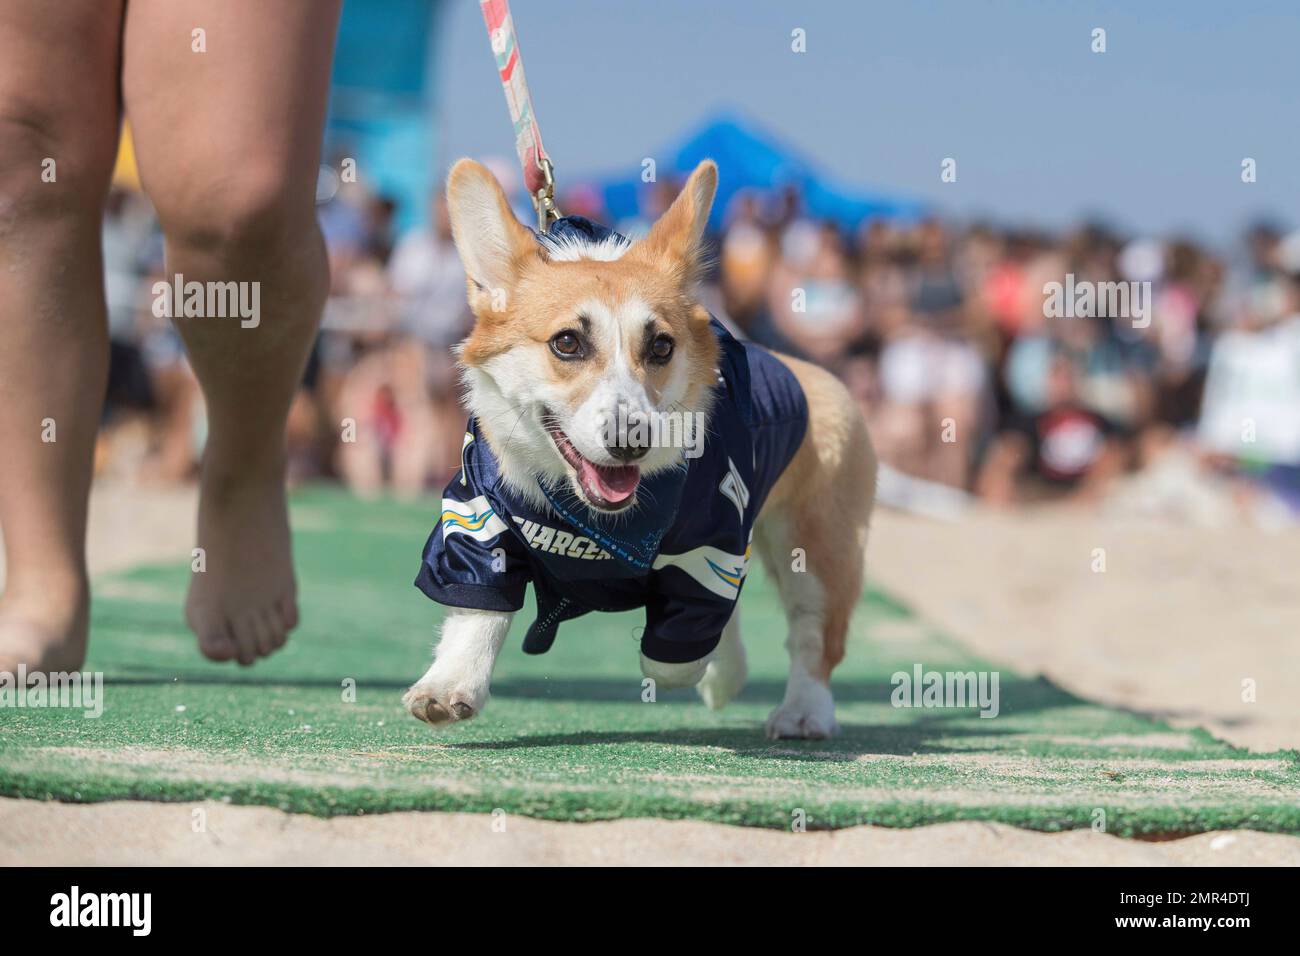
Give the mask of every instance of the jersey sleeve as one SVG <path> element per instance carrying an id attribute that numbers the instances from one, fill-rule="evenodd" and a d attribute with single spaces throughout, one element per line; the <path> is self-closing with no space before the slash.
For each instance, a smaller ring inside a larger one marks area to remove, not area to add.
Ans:
<path id="1" fill-rule="evenodd" d="M 425 545 L 421 567 L 414 585 L 433 600 L 443 605 L 482 610 L 517 611 L 522 607 L 530 573 L 523 547 L 486 496 L 465 479 L 463 471 L 454 477 L 444 492 L 439 518 Z"/>
<path id="2" fill-rule="evenodd" d="M 678 554 L 659 554 L 652 576 L 651 594 L 647 602 L 647 619 L 640 650 L 650 659 L 665 663 L 684 663 L 701 659 L 717 646 L 724 628 L 733 613 L 747 570 L 748 553 L 734 554 L 725 549 L 706 545 Z"/>

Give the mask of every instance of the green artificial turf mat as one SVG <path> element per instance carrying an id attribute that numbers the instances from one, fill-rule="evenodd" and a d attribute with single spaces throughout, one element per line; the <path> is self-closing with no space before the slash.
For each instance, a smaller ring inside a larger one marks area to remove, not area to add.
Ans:
<path id="1" fill-rule="evenodd" d="M 831 741 L 768 741 L 763 720 L 781 696 L 786 668 L 783 618 L 774 589 L 755 565 L 741 604 L 752 678 L 740 699 L 718 714 L 707 710 L 691 691 L 660 693 L 656 703 L 643 703 L 637 651 L 638 615 L 591 615 L 564 625 L 552 652 L 528 658 L 518 648 L 531 611 L 521 613 L 498 666 L 491 705 L 482 717 L 439 732 L 406 715 L 399 695 L 426 668 L 439 609 L 411 586 L 436 504 L 363 503 L 323 488 L 296 495 L 293 509 L 303 622 L 285 650 L 250 670 L 205 662 L 180 619 L 187 566 L 137 569 L 97 581 L 89 669 L 105 673 L 105 710 L 97 720 L 68 709 L 0 709 L 0 795 L 73 801 L 222 799 L 324 815 L 410 810 L 494 811 L 568 821 L 657 815 L 788 829 L 800 815 L 811 829 L 867 823 L 906 826 L 965 819 L 993 820 L 1043 830 L 1089 827 L 1103 812 L 1107 831 L 1124 835 L 1165 835 L 1228 828 L 1300 832 L 1300 759 L 1294 751 L 1255 755 L 1194 732 L 1081 700 L 1047 682 L 1000 671 L 1000 716 L 982 720 L 973 709 L 901 709 L 890 705 L 895 671 L 991 669 L 881 593 L 869 589 L 853 625 L 848 656 L 833 678 L 842 733 Z M 347 679 L 355 680 L 355 703 L 344 700 Z"/>

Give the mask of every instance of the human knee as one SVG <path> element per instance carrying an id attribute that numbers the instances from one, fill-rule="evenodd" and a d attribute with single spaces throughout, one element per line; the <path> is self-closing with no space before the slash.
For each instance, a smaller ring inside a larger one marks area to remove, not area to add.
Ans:
<path id="1" fill-rule="evenodd" d="M 278 165 L 233 161 L 228 168 L 187 167 L 179 162 L 163 179 L 145 182 L 169 243 L 226 258 L 261 257 L 301 238 L 302 229 L 315 229 L 311 189 L 304 198 L 301 194 L 303 186 Z"/>
<path id="2" fill-rule="evenodd" d="M 27 236 L 27 229 L 43 222 L 57 223 L 96 222 L 107 191 L 113 160 L 112 148 L 105 144 L 96 145 L 93 137 L 71 135 L 55 115 L 36 106 L 0 102 L 0 238 L 11 235 Z"/>

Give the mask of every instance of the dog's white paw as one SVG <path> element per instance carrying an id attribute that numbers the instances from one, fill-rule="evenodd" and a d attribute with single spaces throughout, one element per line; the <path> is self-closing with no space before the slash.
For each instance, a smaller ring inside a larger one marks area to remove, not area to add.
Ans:
<path id="1" fill-rule="evenodd" d="M 403 696 L 403 704 L 414 717 L 436 726 L 468 719 L 480 714 L 488 702 L 491 677 L 496 657 L 508 631 L 512 615 L 504 612 L 452 609 L 443 625 L 434 661 L 426 672 Z"/>
<path id="2" fill-rule="evenodd" d="M 696 686 L 704 676 L 707 666 L 707 660 L 682 663 L 666 663 L 653 660 L 641 654 L 641 669 L 644 676 L 653 679 L 659 689 L 673 689 Z"/>
<path id="3" fill-rule="evenodd" d="M 809 680 L 801 683 L 795 693 L 788 692 L 784 703 L 772 712 L 766 723 L 766 735 L 772 739 L 824 739 L 834 736 L 839 730 L 834 713 L 834 701 L 828 686 Z"/>
<path id="4" fill-rule="evenodd" d="M 747 676 L 745 662 L 743 656 L 738 659 L 733 657 L 721 658 L 716 657 L 710 661 L 703 676 L 697 685 L 697 690 L 704 703 L 712 710 L 719 710 L 731 701 L 743 687 Z"/>
<path id="5" fill-rule="evenodd" d="M 432 671 L 405 692 L 402 699 L 404 705 L 411 715 L 431 725 L 437 726 L 472 718 L 482 712 L 488 701 L 489 694 L 487 685 L 451 680 L 439 680 Z"/>
<path id="6" fill-rule="evenodd" d="M 784 704 L 772 712 L 766 723 L 766 734 L 771 739 L 827 739 L 838 733 L 839 727 L 834 717 L 833 708 L 809 708 Z"/>

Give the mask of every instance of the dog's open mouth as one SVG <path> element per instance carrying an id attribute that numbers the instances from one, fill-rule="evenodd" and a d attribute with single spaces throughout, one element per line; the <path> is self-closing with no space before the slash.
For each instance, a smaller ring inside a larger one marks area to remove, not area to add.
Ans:
<path id="1" fill-rule="evenodd" d="M 578 484 L 587 502 L 595 508 L 611 511 L 618 511 L 630 505 L 640 480 L 640 468 L 634 464 L 617 466 L 596 464 L 581 455 L 563 431 L 548 420 L 546 427 L 562 457 L 575 471 Z"/>

